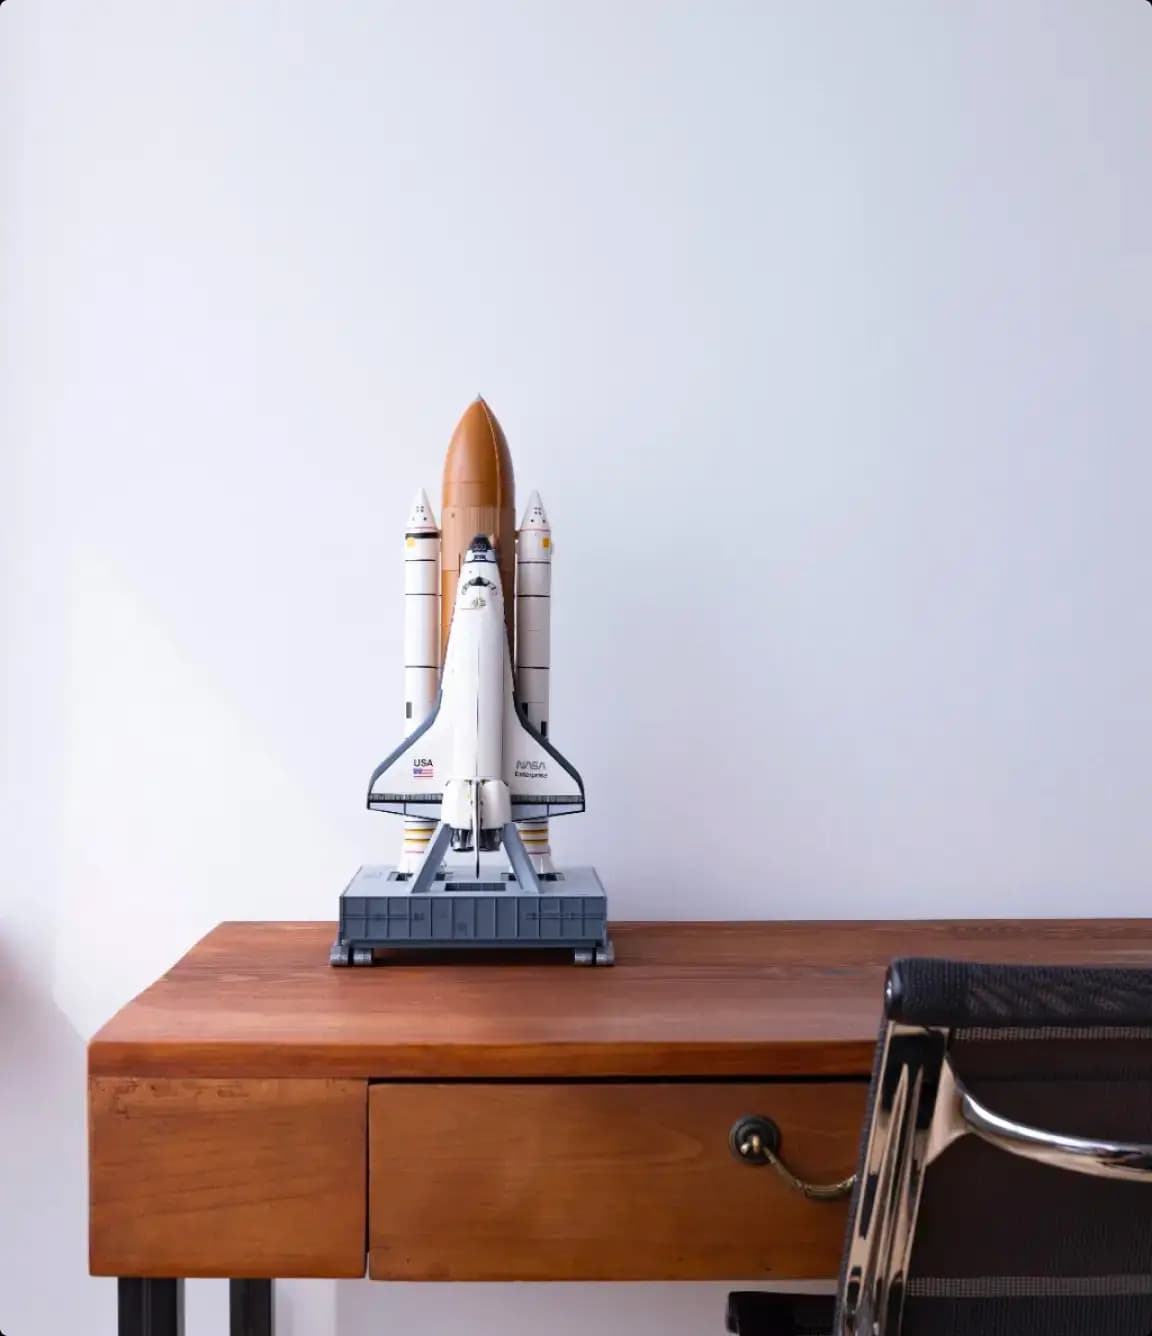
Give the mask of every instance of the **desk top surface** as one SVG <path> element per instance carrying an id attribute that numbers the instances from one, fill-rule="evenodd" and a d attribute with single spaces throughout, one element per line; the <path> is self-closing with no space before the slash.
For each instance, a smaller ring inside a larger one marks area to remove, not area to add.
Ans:
<path id="1" fill-rule="evenodd" d="M 334 970 L 326 961 L 335 926 L 326 922 L 222 923 L 161 978 L 118 1013 L 90 1042 L 89 1064 L 92 1075 L 241 1077 L 488 1078 L 868 1076 L 879 1021 L 884 972 L 892 957 L 917 954 L 1018 963 L 1152 965 L 1152 920 L 964 920 L 960 921 L 631 923 L 612 925 L 618 964 L 604 970 L 526 956 L 493 964 L 476 958 Z"/>

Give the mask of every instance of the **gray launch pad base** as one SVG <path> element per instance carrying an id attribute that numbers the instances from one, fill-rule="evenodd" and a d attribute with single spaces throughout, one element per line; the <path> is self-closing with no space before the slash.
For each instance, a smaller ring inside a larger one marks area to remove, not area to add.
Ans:
<path id="1" fill-rule="evenodd" d="M 509 872 L 478 880 L 473 875 L 451 868 L 441 870 L 421 888 L 414 878 L 401 878 L 391 866 L 368 865 L 361 867 L 341 895 L 338 935 L 330 956 L 332 965 L 369 965 L 375 962 L 375 949 L 393 951 L 483 949 L 558 949 L 571 951 L 577 964 L 612 965 L 614 956 L 607 928 L 606 895 L 596 871 L 588 866 L 561 871 L 555 880 L 539 880 L 539 890 L 524 890 Z"/>

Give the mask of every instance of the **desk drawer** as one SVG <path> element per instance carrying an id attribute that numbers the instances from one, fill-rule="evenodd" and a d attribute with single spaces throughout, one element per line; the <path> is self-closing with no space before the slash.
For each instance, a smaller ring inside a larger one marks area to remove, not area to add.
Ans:
<path id="1" fill-rule="evenodd" d="M 840 1180 L 854 1168 L 867 1087 L 860 1083 L 382 1083 L 369 1090 L 369 1274 L 376 1279 L 447 1280 L 551 1280 L 746 1279 L 831 1277 L 838 1271 L 847 1204 L 812 1202 L 791 1189 L 769 1168 L 744 1165 L 728 1149 L 729 1129 L 743 1114 L 770 1116 L 782 1129 L 782 1155 L 797 1174 L 812 1180 Z"/>
<path id="2" fill-rule="evenodd" d="M 94 1275 L 189 1277 L 364 1276 L 366 1081 L 310 1079 L 257 1080 L 95 1077 L 89 1081 L 90 1269 Z"/>

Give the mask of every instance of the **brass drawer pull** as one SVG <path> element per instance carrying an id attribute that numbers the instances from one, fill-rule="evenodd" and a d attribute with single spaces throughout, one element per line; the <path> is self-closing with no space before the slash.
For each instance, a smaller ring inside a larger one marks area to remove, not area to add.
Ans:
<path id="1" fill-rule="evenodd" d="M 840 1199 L 850 1194 L 856 1181 L 854 1174 L 837 1182 L 822 1184 L 811 1183 L 797 1177 L 779 1157 L 781 1134 L 779 1128 L 771 1119 L 758 1115 L 748 1115 L 736 1122 L 731 1129 L 729 1140 L 732 1151 L 742 1162 L 754 1167 L 770 1165 L 789 1186 L 811 1200 L 828 1201 Z"/>

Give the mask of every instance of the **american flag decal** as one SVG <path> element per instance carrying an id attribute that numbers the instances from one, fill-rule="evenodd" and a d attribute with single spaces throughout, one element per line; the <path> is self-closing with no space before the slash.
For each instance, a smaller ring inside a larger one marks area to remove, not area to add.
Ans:
<path id="1" fill-rule="evenodd" d="M 434 768 L 431 761 L 423 760 L 413 760 L 412 775 L 414 779 L 430 779 L 434 777 Z"/>

